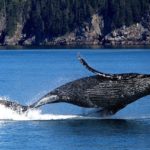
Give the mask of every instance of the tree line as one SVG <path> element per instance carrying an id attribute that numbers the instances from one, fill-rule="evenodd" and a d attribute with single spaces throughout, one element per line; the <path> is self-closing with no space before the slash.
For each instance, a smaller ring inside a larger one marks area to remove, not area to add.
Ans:
<path id="1" fill-rule="evenodd" d="M 46 38 L 50 39 L 64 34 L 72 31 L 76 28 L 83 25 L 85 21 L 86 22 L 90 21 L 92 14 L 96 13 L 103 16 L 104 22 L 104 34 L 106 34 L 112 30 L 116 28 L 120 27 L 124 25 L 128 26 L 134 23 L 139 22 L 146 12 L 147 13 L 149 10 L 150 4 L 150 0 L 0 0 L 0 17 L 2 16 L 6 17 L 6 26 L 5 33 L 12 36 L 18 22 L 20 22 L 24 25 L 23 32 L 28 37 L 32 37 L 33 35 L 36 37 L 36 41 L 39 42 Z"/>

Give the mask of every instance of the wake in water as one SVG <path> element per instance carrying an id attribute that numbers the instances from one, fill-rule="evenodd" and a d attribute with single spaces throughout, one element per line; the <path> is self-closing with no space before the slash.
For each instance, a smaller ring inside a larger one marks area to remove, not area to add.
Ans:
<path id="1" fill-rule="evenodd" d="M 2 105 L 0 105 L 0 120 L 12 120 L 17 121 L 21 120 L 19 121 L 28 120 L 56 120 L 71 119 L 80 117 L 81 116 L 71 115 L 60 115 L 46 114 L 42 114 L 42 111 L 40 110 L 30 110 L 26 112 L 22 113 L 18 113 L 15 111 L 13 111 L 13 110 Z"/>
<path id="2" fill-rule="evenodd" d="M 120 119 L 129 120 L 137 120 L 146 119 L 150 119 L 150 116 L 131 117 L 114 117 L 116 116 L 110 117 L 104 117 L 106 118 L 91 116 L 74 115 L 62 115 L 48 114 L 44 114 L 41 112 L 43 111 L 38 109 L 34 110 L 30 110 L 26 112 L 22 113 L 18 113 L 15 111 L 2 105 L 0 105 L 0 120 L 3 121 L 33 121 L 54 120 L 84 120 L 95 119 L 100 120 L 111 119 L 116 120 Z"/>
<path id="3" fill-rule="evenodd" d="M 71 119 L 82 120 L 93 119 L 100 120 L 111 119 L 116 120 L 120 119 L 127 120 L 137 120 L 146 119 L 150 119 L 150 118 L 149 114 L 147 117 L 146 115 L 142 116 L 114 116 L 100 117 L 100 114 L 95 112 L 96 111 L 91 111 L 85 115 L 86 114 L 76 115 L 66 115 L 48 114 L 44 114 L 43 115 L 42 110 L 38 109 L 29 109 L 26 111 L 21 111 L 20 108 L 16 107 L 19 110 L 14 110 L 13 107 L 7 107 L 4 105 L 0 104 L 0 120 L 3 121 L 22 121 L 27 121 L 31 120 L 32 121 L 49 120 L 73 120 Z M 6 101 L 10 101 L 10 99 L 6 97 L 0 97 L 0 102 L 1 100 Z M 14 103 L 18 104 L 15 102 L 14 102 Z"/>
<path id="4" fill-rule="evenodd" d="M 42 114 L 42 110 L 38 109 L 30 109 L 24 112 L 23 112 L 18 109 L 18 111 L 12 109 L 14 108 L 10 107 L 7 107 L 3 105 L 0 104 L 0 120 L 12 120 L 17 121 L 21 120 L 19 121 L 30 120 L 56 120 L 71 119 L 76 118 L 81 116 L 71 115 L 62 115 L 46 114 Z M 11 100 L 7 97 L 0 97 L 0 100 L 6 101 L 10 101 Z"/>

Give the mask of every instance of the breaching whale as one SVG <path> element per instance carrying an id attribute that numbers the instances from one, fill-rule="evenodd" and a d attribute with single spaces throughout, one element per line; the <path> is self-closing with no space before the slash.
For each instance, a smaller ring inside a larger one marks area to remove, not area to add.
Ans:
<path id="1" fill-rule="evenodd" d="M 79 56 L 78 58 L 82 65 L 83 65 L 90 71 L 94 74 L 93 76 L 85 77 L 76 80 L 65 84 L 53 90 L 41 98 L 36 102 L 29 106 L 23 106 L 14 102 L 4 101 L 0 100 L 0 104 L 7 106 L 5 107 L 10 107 L 14 110 L 18 109 L 24 112 L 28 110 L 29 109 L 38 108 L 42 106 L 43 105 L 55 103 L 61 103 L 63 102 L 73 104 L 81 107 L 88 108 L 95 108 L 99 111 L 101 115 L 113 115 L 125 107 L 129 104 L 134 102 L 139 99 L 150 94 L 150 75 L 148 74 L 129 73 L 123 74 L 107 74 L 100 72 L 96 70 L 90 66 L 88 64 L 84 59 Z"/>

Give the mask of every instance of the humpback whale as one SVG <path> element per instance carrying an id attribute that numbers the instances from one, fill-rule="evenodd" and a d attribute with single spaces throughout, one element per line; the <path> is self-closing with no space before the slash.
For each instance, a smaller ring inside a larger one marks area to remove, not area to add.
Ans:
<path id="1" fill-rule="evenodd" d="M 5 107 L 10 107 L 14 110 L 18 109 L 24 112 L 28 110 L 29 109 L 35 109 L 40 107 L 43 105 L 55 103 L 68 103 L 82 107 L 87 108 L 95 108 L 99 111 L 101 115 L 113 115 L 130 104 L 141 98 L 150 94 L 150 75 L 148 74 L 129 73 L 121 74 L 108 74 L 101 72 L 100 72 L 88 65 L 88 64 L 84 59 L 79 56 L 78 57 L 78 58 L 81 64 L 87 69 L 91 72 L 93 73 L 93 75 L 88 77 L 84 77 L 71 82 L 65 84 L 53 90 L 44 96 L 34 103 L 29 106 L 23 106 L 14 102 L 4 101 L 0 100 L 0 104 L 7 106 Z"/>

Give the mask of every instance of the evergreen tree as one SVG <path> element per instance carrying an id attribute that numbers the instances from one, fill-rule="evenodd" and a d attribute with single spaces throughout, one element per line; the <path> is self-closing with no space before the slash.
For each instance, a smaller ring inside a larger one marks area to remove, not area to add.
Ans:
<path id="1" fill-rule="evenodd" d="M 104 34 L 108 33 L 113 29 L 119 28 L 124 25 L 128 26 L 134 23 L 139 22 L 144 15 L 150 10 L 150 0 L 0 0 L 0 16 L 6 16 L 6 33 L 12 36 L 16 28 L 17 23 L 21 21 L 24 26 L 23 33 L 28 37 L 35 36 L 37 44 L 41 42 L 46 38 L 50 39 L 59 36 L 63 35 L 74 30 L 80 26 L 85 25 L 83 24 L 91 19 L 92 15 L 96 13 L 103 16 L 105 26 L 104 30 Z"/>

